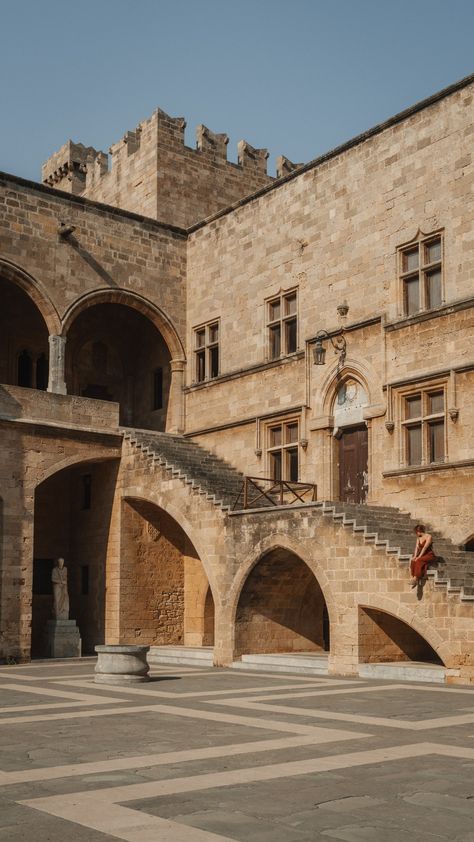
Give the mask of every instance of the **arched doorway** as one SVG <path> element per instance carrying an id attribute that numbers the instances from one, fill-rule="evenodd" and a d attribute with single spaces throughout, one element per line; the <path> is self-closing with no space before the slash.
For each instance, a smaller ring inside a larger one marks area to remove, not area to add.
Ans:
<path id="1" fill-rule="evenodd" d="M 235 653 L 237 657 L 246 654 L 311 651 L 320 652 L 329 651 L 329 625 L 326 603 L 320 586 L 307 564 L 296 554 L 286 549 L 279 547 L 267 552 L 252 569 L 241 591 L 236 613 L 235 630 Z"/>
<path id="2" fill-rule="evenodd" d="M 122 502 L 121 531 L 120 602 L 120 641 L 124 643 L 137 642 L 156 646 L 171 645 L 204 646 L 213 645 L 213 601 L 207 577 L 197 551 L 181 526 L 170 514 L 153 503 L 142 499 L 127 497 Z"/>
<path id="3" fill-rule="evenodd" d="M 70 618 L 76 620 L 81 636 L 83 654 L 93 654 L 95 644 L 105 643 L 105 570 L 112 510 L 118 466 L 117 460 L 83 462 L 61 470 L 46 479 L 36 488 L 34 514 L 34 542 L 31 651 L 34 658 L 47 655 L 47 624 L 52 615 L 52 595 L 51 572 L 58 557 L 63 557 L 68 571 L 68 587 L 70 603 Z"/>
<path id="4" fill-rule="evenodd" d="M 117 401 L 120 405 L 120 424 L 158 430 L 165 430 L 171 379 L 170 352 L 162 334 L 146 316 L 126 304 L 102 302 L 83 309 L 71 323 L 67 332 L 66 355 L 66 380 L 68 393 L 102 400 Z"/>
<path id="5" fill-rule="evenodd" d="M 13 281 L 0 274 L 0 294 L 2 305 L 0 309 L 0 383 L 37 389 L 46 390 L 48 385 L 48 329 L 39 309 L 27 293 Z"/>
<path id="6" fill-rule="evenodd" d="M 339 491 L 338 496 L 341 501 L 352 503 L 365 503 L 367 496 L 369 483 L 368 464 L 368 429 L 363 417 L 363 409 L 368 403 L 367 392 L 361 383 L 353 376 L 348 375 L 337 382 L 332 410 L 334 422 L 335 456 L 335 463 L 337 467 L 335 478 L 335 485 Z"/>
<path id="7" fill-rule="evenodd" d="M 359 607 L 359 663 L 379 663 L 412 661 L 442 665 L 442 661 L 429 643 L 416 631 L 406 623 L 389 613 L 378 609 L 367 607 Z"/>

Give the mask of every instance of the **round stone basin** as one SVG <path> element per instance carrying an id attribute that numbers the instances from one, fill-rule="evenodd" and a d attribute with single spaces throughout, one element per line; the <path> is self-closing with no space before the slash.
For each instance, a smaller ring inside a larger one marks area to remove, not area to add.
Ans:
<path id="1" fill-rule="evenodd" d="M 127 684 L 144 682 L 149 680 L 149 667 L 146 657 L 150 647 L 137 645 L 124 645 L 98 645 L 94 647 L 98 657 L 95 669 L 95 683 L 114 684 Z"/>

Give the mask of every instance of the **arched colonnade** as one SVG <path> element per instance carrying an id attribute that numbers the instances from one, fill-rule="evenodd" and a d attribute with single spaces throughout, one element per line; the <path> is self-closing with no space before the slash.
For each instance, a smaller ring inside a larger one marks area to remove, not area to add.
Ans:
<path id="1" fill-rule="evenodd" d="M 124 425 L 177 432 L 183 429 L 182 388 L 184 384 L 185 354 L 181 339 L 167 315 L 157 306 L 136 293 L 121 289 L 97 289 L 78 298 L 61 315 L 43 285 L 20 267 L 2 259 L 0 263 L 0 288 L 2 299 L 0 354 L 0 382 L 62 394 L 70 394 L 115 401 L 121 405 L 120 422 Z"/>

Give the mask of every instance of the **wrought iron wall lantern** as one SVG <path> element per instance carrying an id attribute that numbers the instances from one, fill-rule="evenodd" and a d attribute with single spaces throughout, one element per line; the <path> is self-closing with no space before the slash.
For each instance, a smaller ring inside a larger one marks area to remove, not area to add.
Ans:
<path id="1" fill-rule="evenodd" d="M 338 334 L 334 335 L 329 334 L 327 330 L 321 330 L 316 334 L 313 352 L 314 365 L 324 365 L 325 363 L 326 349 L 323 344 L 323 340 L 329 340 L 334 348 L 335 353 L 339 354 L 338 367 L 338 372 L 344 366 L 346 355 L 346 341 L 344 336 L 342 330 Z"/>

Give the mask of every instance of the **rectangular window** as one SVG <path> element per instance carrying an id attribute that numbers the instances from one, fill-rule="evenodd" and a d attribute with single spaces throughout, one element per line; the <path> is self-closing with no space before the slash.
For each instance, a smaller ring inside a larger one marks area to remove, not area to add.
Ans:
<path id="1" fill-rule="evenodd" d="M 404 445 L 406 464 L 411 465 L 418 465 L 444 462 L 446 449 L 445 442 L 445 390 L 428 387 L 424 389 L 420 389 L 416 393 L 404 396 L 403 401 L 402 423 L 405 441 Z"/>
<path id="2" fill-rule="evenodd" d="M 298 451 L 299 429 L 298 421 L 293 420 L 286 422 L 280 422 L 271 425 L 268 429 L 267 442 L 267 455 L 270 478 L 277 481 L 282 479 L 297 482 L 299 471 L 299 455 Z"/>
<path id="3" fill-rule="evenodd" d="M 194 355 L 195 359 L 194 376 L 195 382 L 199 383 L 218 377 L 220 368 L 219 341 L 219 322 L 213 320 L 213 322 L 194 330 Z"/>
<path id="4" fill-rule="evenodd" d="M 402 294 L 404 314 L 408 316 L 424 310 L 432 309 L 441 305 L 443 301 L 442 280 L 442 235 L 430 236 L 428 237 L 420 236 L 417 242 L 399 250 L 400 280 L 402 288 Z"/>
<path id="5" fill-rule="evenodd" d="M 163 408 L 163 371 L 162 367 L 159 367 L 154 370 L 153 375 L 153 401 L 152 406 L 153 410 L 159 410 Z"/>
<path id="6" fill-rule="evenodd" d="M 293 291 L 281 295 L 267 302 L 267 317 L 268 355 L 270 360 L 277 359 L 282 356 L 296 352 L 298 347 L 297 314 L 297 292 Z"/>

